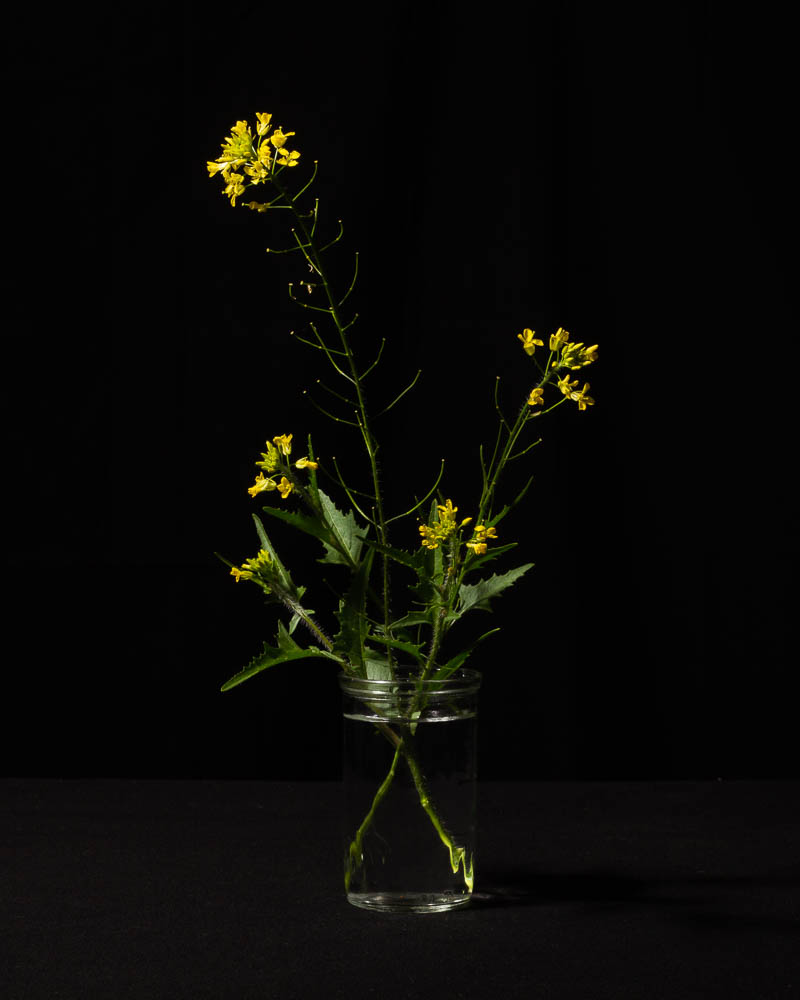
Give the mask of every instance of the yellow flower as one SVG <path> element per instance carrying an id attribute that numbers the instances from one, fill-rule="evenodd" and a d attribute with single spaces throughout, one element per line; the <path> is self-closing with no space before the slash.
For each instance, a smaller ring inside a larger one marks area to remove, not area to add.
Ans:
<path id="1" fill-rule="evenodd" d="M 466 547 L 470 549 L 477 555 L 481 555 L 486 553 L 488 547 L 485 542 L 474 541 L 466 543 Z"/>
<path id="2" fill-rule="evenodd" d="M 270 478 L 265 477 L 263 473 L 259 473 L 253 486 L 248 489 L 248 493 L 253 497 L 262 492 L 268 492 L 278 488 L 277 484 Z"/>
<path id="3" fill-rule="evenodd" d="M 245 189 L 244 182 L 244 175 L 232 172 L 227 175 L 227 185 L 223 193 L 229 196 L 233 206 L 235 206 L 236 200 L 239 195 L 243 194 Z"/>
<path id="4" fill-rule="evenodd" d="M 559 327 L 556 333 L 550 336 L 549 346 L 551 351 L 555 351 L 562 345 L 567 343 L 569 339 L 569 333 L 561 327 Z"/>
<path id="5" fill-rule="evenodd" d="M 278 149 L 284 146 L 288 138 L 296 134 L 295 132 L 284 133 L 280 127 L 275 130 L 270 138 L 270 142 Z"/>
<path id="6" fill-rule="evenodd" d="M 272 115 L 271 113 L 256 113 L 256 118 L 258 119 L 258 123 L 256 127 L 258 136 L 263 136 L 268 132 Z"/>
<path id="7" fill-rule="evenodd" d="M 281 149 L 278 154 L 278 158 L 277 162 L 278 166 L 283 166 L 292 167 L 298 165 L 297 162 L 301 154 L 296 151 L 291 151 L 291 152 Z"/>
<path id="8" fill-rule="evenodd" d="M 247 203 L 243 203 L 245 206 L 260 213 L 266 212 L 270 206 L 270 203 L 260 203 L 255 201 L 251 201 Z"/>
<path id="9" fill-rule="evenodd" d="M 565 345 L 562 353 L 561 364 L 575 370 L 591 363 L 597 359 L 598 344 L 587 348 L 582 342 Z"/>
<path id="10" fill-rule="evenodd" d="M 586 394 L 591 385 L 585 383 L 580 393 L 575 393 L 571 394 L 571 398 L 577 402 L 579 410 L 585 410 L 588 405 L 594 405 L 595 401 L 594 399 Z"/>
<path id="11" fill-rule="evenodd" d="M 536 346 L 543 346 L 543 340 L 535 338 L 535 331 L 525 328 L 522 333 L 516 336 L 522 341 L 522 345 L 526 353 L 530 356 L 534 354 Z"/>
<path id="12" fill-rule="evenodd" d="M 262 460 L 255 463 L 257 467 L 262 468 L 268 472 L 274 472 L 278 468 L 280 461 L 280 454 L 278 450 L 272 442 L 266 441 L 266 453 L 262 453 Z"/>
<path id="13" fill-rule="evenodd" d="M 422 536 L 421 543 L 422 546 L 431 550 L 437 549 L 439 545 L 439 541 L 433 528 L 426 525 L 422 525 L 418 528 Z"/>
<path id="14" fill-rule="evenodd" d="M 269 172 L 265 165 L 260 161 L 255 162 L 247 165 L 242 169 L 250 177 L 253 184 L 261 183 L 269 176 Z"/>
<path id="15" fill-rule="evenodd" d="M 226 138 L 222 145 L 222 155 L 218 158 L 218 162 L 229 161 L 245 162 L 253 158 L 253 152 L 252 135 L 248 123 L 244 121 L 238 121 L 231 130 L 231 135 Z"/>
<path id="16" fill-rule="evenodd" d="M 563 395 L 569 397 L 574 388 L 578 383 L 577 379 L 570 381 L 569 376 L 567 375 L 558 380 L 557 385 Z"/>
<path id="17" fill-rule="evenodd" d="M 284 475 L 277 485 L 277 488 L 283 500 L 286 499 L 293 489 L 293 485 Z"/>
<path id="18" fill-rule="evenodd" d="M 576 391 L 575 387 L 579 384 L 577 379 L 570 382 L 568 375 L 558 381 L 558 387 L 564 396 L 578 403 L 579 410 L 584 410 L 590 405 L 594 405 L 594 399 L 586 394 L 590 386 L 587 382 L 583 387 L 580 391 Z"/>
<path id="19" fill-rule="evenodd" d="M 471 541 L 466 543 L 466 547 L 470 549 L 477 555 L 484 555 L 488 549 L 487 540 L 496 539 L 497 537 L 496 529 L 493 527 L 487 527 L 481 524 L 475 526 L 475 535 Z"/>
<path id="20" fill-rule="evenodd" d="M 267 575 L 272 571 L 272 559 L 269 553 L 265 550 L 261 549 L 256 557 L 246 560 L 242 567 L 232 567 L 231 572 L 237 583 L 241 579 L 252 579 L 258 575 L 262 576 Z"/>
<path id="21" fill-rule="evenodd" d="M 428 549 L 436 549 L 444 541 L 452 535 L 460 528 L 470 523 L 473 519 L 469 516 L 457 524 L 455 516 L 459 508 L 453 506 L 452 500 L 447 499 L 444 505 L 437 505 L 438 513 L 438 521 L 431 525 L 420 525 L 419 530 L 422 537 L 421 544 Z"/>
<path id="22" fill-rule="evenodd" d="M 289 456 L 291 452 L 291 446 L 292 434 L 287 435 L 280 435 L 273 438 L 274 444 L 278 446 L 279 452 L 285 456 Z"/>
<path id="23" fill-rule="evenodd" d="M 459 509 L 453 506 L 452 500 L 446 500 L 445 505 L 437 505 L 439 511 L 440 523 L 455 523 L 455 515 Z"/>
<path id="24" fill-rule="evenodd" d="M 543 396 L 544 390 L 541 388 L 535 388 L 531 391 L 527 400 L 527 405 L 531 406 L 542 405 L 543 403 Z"/>
<path id="25" fill-rule="evenodd" d="M 306 457 L 302 458 L 297 460 L 295 464 L 295 468 L 300 469 L 304 469 L 306 468 L 314 470 L 318 469 L 318 462 L 310 460 Z"/>
<path id="26" fill-rule="evenodd" d="M 262 142 L 258 150 L 258 159 L 265 167 L 269 167 L 272 160 L 272 151 L 270 145 L 266 142 Z"/>

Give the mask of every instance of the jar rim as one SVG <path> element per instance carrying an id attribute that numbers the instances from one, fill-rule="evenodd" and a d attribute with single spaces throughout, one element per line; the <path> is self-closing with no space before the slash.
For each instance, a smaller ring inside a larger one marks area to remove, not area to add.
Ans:
<path id="1" fill-rule="evenodd" d="M 482 679 L 482 673 L 469 668 L 459 668 L 446 678 L 442 679 L 428 678 L 422 682 L 411 667 L 399 667 L 400 675 L 389 679 L 373 679 L 353 676 L 345 673 L 339 674 L 339 684 L 344 691 L 356 694 L 367 692 L 378 694 L 390 694 L 398 691 L 408 693 L 421 690 L 431 693 L 472 693 L 479 689 Z"/>

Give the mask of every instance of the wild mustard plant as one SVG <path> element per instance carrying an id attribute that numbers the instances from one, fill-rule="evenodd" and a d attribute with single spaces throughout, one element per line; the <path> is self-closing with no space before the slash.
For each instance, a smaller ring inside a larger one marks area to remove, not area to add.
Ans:
<path id="1" fill-rule="evenodd" d="M 324 261 L 325 252 L 343 238 L 342 222 L 332 236 L 322 238 L 319 200 L 307 196 L 317 174 L 316 160 L 309 173 L 296 169 L 305 161 L 290 141 L 296 133 L 273 125 L 271 113 L 257 113 L 255 125 L 236 121 L 217 159 L 208 163 L 209 174 L 220 179 L 229 202 L 275 219 L 276 230 L 288 219 L 289 246 L 267 252 L 302 256 L 305 276 L 289 285 L 289 295 L 309 316 L 308 326 L 296 339 L 324 355 L 339 383 L 339 389 L 323 386 L 341 407 L 336 414 L 312 400 L 322 413 L 354 431 L 363 449 L 370 486 L 358 489 L 346 482 L 335 459 L 316 456 L 310 435 L 301 457 L 296 457 L 293 432 L 275 425 L 256 464 L 258 472 L 248 494 L 268 501 L 262 513 L 318 540 L 324 549 L 320 562 L 345 566 L 349 582 L 332 613 L 339 630 L 329 635 L 308 607 L 307 587 L 296 585 L 258 515 L 254 516 L 260 547 L 256 555 L 239 565 L 228 564 L 235 580 L 255 583 L 286 614 L 278 621 L 276 639 L 222 686 L 225 691 L 278 664 L 323 657 L 349 676 L 394 681 L 399 663 L 412 663 L 418 681 L 443 681 L 462 666 L 478 644 L 499 629 L 493 629 L 459 650 L 444 652 L 451 629 L 470 612 L 484 609 L 531 568 L 531 562 L 488 576 L 484 567 L 515 547 L 515 541 L 505 541 L 497 527 L 526 494 L 531 480 L 506 506 L 495 496 L 506 466 L 529 453 L 541 439 L 526 440 L 532 423 L 569 401 L 582 411 L 595 404 L 588 385 L 570 374 L 596 361 L 598 346 L 573 341 L 562 327 L 545 340 L 528 327 L 516 336 L 532 365 L 532 376 L 519 387 L 520 405 L 515 417 L 507 417 L 499 404 L 497 382 L 493 393 L 498 425 L 494 439 L 478 449 L 475 491 L 465 512 L 439 490 L 444 466 L 424 497 L 409 497 L 397 511 L 389 509 L 382 490 L 372 414 L 367 405 L 366 382 L 381 361 L 385 342 L 362 334 L 361 341 L 371 353 L 366 362 L 354 350 L 350 335 L 357 318 L 348 305 L 359 275 L 357 253 L 349 286 L 340 292 L 332 286 Z M 360 842 L 402 759 L 412 773 L 421 803 L 448 852 L 454 873 L 461 866 L 471 888 L 472 864 L 449 835 L 428 796 L 411 739 L 381 725 L 381 731 L 396 749 L 392 766 L 350 847 L 346 883 L 360 863 Z M 412 575 L 411 605 L 398 612 L 390 593 L 392 570 Z M 376 416 L 389 412 L 416 384 L 419 373 Z M 339 492 L 345 498 L 334 501 L 326 490 Z"/>

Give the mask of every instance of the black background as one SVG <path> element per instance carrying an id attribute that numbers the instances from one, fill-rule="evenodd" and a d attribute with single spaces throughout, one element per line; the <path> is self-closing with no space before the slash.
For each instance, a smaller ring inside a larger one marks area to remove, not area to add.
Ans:
<path id="1" fill-rule="evenodd" d="M 380 403 L 423 367 L 419 388 L 379 426 L 390 506 L 396 511 L 429 484 L 446 455 L 444 490 L 467 515 L 474 500 L 478 442 L 493 435 L 492 386 L 498 374 L 511 409 L 531 382 L 516 335 L 525 325 L 546 334 L 563 324 L 577 340 L 600 344 L 600 362 L 585 371 L 598 405 L 586 412 L 558 410 L 529 459 L 535 487 L 501 532 L 536 569 L 474 628 L 503 627 L 471 664 L 483 672 L 481 772 L 485 777 L 797 777 L 794 627 L 798 546 L 794 497 L 797 334 L 789 266 L 793 247 L 793 42 L 783 15 L 713 3 L 683 5 L 495 4 L 469 16 L 460 5 L 243 5 L 81 5 L 21 15 L 5 41 L 6 217 L 9 221 L 4 362 L 7 492 L 3 771 L 18 776 L 334 777 L 339 769 L 336 672 L 315 664 L 288 664 L 223 696 L 218 688 L 273 636 L 274 622 L 254 588 L 234 584 L 213 551 L 240 562 L 257 549 L 247 488 L 266 437 L 313 432 L 319 454 L 353 455 L 353 441 L 314 411 L 301 391 L 325 373 L 317 354 L 290 340 L 307 319 L 286 297 L 286 283 L 304 276 L 297 258 L 264 255 L 285 237 L 273 218 L 231 208 L 204 167 L 236 120 L 270 110 L 321 174 L 316 188 L 328 225 L 345 220 L 342 270 L 361 251 L 356 343 L 367 358 L 386 335 L 386 359 L 370 390 Z M 274 539 L 300 582 L 313 583 L 315 549 L 277 530 Z"/>

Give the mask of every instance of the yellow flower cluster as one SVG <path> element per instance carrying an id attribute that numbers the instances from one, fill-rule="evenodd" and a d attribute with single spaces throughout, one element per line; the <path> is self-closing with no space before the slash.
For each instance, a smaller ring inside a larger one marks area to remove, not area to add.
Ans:
<path id="1" fill-rule="evenodd" d="M 220 174 L 225 182 L 224 194 L 229 197 L 233 206 L 247 187 L 262 183 L 270 178 L 278 168 L 297 166 L 301 153 L 287 148 L 287 141 L 295 132 L 283 132 L 282 127 L 274 128 L 270 136 L 272 114 L 266 113 L 257 113 L 256 136 L 247 121 L 237 121 L 222 144 L 222 154 L 214 161 L 208 161 L 207 166 L 210 177 Z M 268 209 L 270 203 L 250 201 L 247 206 L 262 213 Z"/>
<path id="2" fill-rule="evenodd" d="M 240 567 L 232 567 L 231 572 L 237 583 L 242 579 L 249 580 L 272 569 L 272 559 L 269 553 L 265 550 L 261 549 L 256 557 L 248 560 Z"/>
<path id="3" fill-rule="evenodd" d="M 487 527 L 483 525 L 477 525 L 475 528 L 475 536 L 471 541 L 466 543 L 466 547 L 470 549 L 477 555 L 485 554 L 487 550 L 487 540 L 497 539 L 496 529 L 493 527 Z"/>
<path id="4" fill-rule="evenodd" d="M 566 368 L 576 370 L 598 360 L 598 345 L 586 346 L 583 342 L 571 343 L 569 332 L 561 327 L 549 338 L 549 347 L 551 352 L 560 352 L 560 357 L 554 367 L 558 369 Z M 584 410 L 590 405 L 594 405 L 594 399 L 586 394 L 590 387 L 587 382 L 579 392 L 576 388 L 577 380 L 572 381 L 566 376 L 558 381 L 558 387 L 564 396 L 577 402 L 580 410 Z M 535 331 L 526 328 L 516 337 L 522 341 L 523 348 L 530 357 L 534 354 L 536 346 L 543 346 L 543 340 L 535 338 Z M 538 406 L 544 403 L 544 387 L 537 387 L 532 389 L 526 401 L 528 406 Z"/>
<path id="5" fill-rule="evenodd" d="M 429 550 L 437 549 L 441 543 L 447 540 L 457 529 L 470 523 L 472 518 L 464 518 L 459 525 L 456 521 L 456 515 L 458 508 L 453 506 L 452 501 L 448 499 L 444 505 L 437 505 L 439 516 L 437 522 L 430 526 L 422 524 L 419 528 L 421 536 L 421 545 Z"/>
<path id="6" fill-rule="evenodd" d="M 287 498 L 294 488 L 293 483 L 283 474 L 278 482 L 270 475 L 280 470 L 281 462 L 281 457 L 289 457 L 292 450 L 292 434 L 275 436 L 272 441 L 266 441 L 266 451 L 262 453 L 261 459 L 255 463 L 257 467 L 263 469 L 256 478 L 254 485 L 248 489 L 248 493 L 254 497 L 263 492 L 269 492 L 277 490 L 283 499 Z M 309 469 L 314 470 L 318 468 L 318 463 L 304 456 L 295 462 L 295 469 Z M 265 476 L 264 472 L 271 474 Z"/>
<path id="7" fill-rule="evenodd" d="M 563 346 L 561 357 L 561 365 L 574 370 L 587 365 L 597 360 L 598 345 L 594 345 L 587 347 L 582 343 L 568 343 Z"/>

